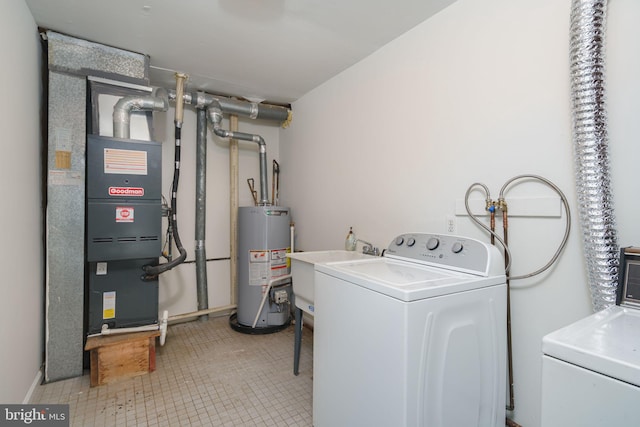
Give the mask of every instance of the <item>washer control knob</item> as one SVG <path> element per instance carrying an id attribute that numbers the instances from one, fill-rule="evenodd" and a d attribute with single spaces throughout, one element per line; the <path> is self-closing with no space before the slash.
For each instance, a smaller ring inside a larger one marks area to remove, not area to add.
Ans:
<path id="1" fill-rule="evenodd" d="M 456 253 L 460 253 L 463 249 L 463 245 L 459 242 L 455 242 L 452 247 L 452 252 L 458 254 Z"/>
<path id="2" fill-rule="evenodd" d="M 404 238 L 402 236 L 398 236 L 395 241 L 396 245 L 399 246 L 403 244 L 404 242 Z"/>
<path id="3" fill-rule="evenodd" d="M 414 246 L 415 242 L 416 242 L 414 238 L 409 238 L 407 241 L 407 246 L 411 247 Z"/>
<path id="4" fill-rule="evenodd" d="M 440 243 L 438 239 L 434 237 L 432 237 L 427 241 L 426 246 L 428 250 L 434 250 L 439 246 L 439 242 Z"/>

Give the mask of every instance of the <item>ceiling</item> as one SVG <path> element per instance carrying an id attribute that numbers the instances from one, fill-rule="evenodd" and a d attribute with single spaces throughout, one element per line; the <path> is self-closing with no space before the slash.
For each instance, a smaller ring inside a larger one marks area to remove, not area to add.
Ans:
<path id="1" fill-rule="evenodd" d="M 170 88 L 175 85 L 174 72 L 179 71 L 188 74 L 187 90 L 203 90 L 214 94 L 231 95 L 283 104 L 290 103 L 456 1 L 453 0 L 146 0 L 25 0 L 36 22 L 40 27 L 95 42 L 149 55 L 151 68 L 151 84 Z"/>

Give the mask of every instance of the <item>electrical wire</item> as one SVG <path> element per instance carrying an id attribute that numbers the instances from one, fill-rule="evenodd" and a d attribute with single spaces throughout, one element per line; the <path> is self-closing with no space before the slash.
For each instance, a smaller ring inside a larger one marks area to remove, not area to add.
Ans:
<path id="1" fill-rule="evenodd" d="M 161 255 L 168 261 L 172 261 L 172 230 L 170 218 L 171 214 L 171 210 L 169 205 L 164 195 L 162 195 L 162 202 L 163 216 L 165 216 L 169 219 L 166 231 L 165 236 L 164 242 L 161 251 Z"/>
<path id="2" fill-rule="evenodd" d="M 172 198 L 169 218 L 169 222 L 176 247 L 180 253 L 178 257 L 166 263 L 157 265 L 145 265 L 143 268 L 145 275 L 143 276 L 145 280 L 150 280 L 182 263 L 186 259 L 187 253 L 183 246 L 178 232 L 177 217 L 177 196 L 180 172 L 181 136 L 181 122 L 176 122 L 175 129 L 175 151 L 174 172 L 171 190 Z"/>
<path id="3" fill-rule="evenodd" d="M 185 261 L 187 253 L 183 246 L 178 232 L 177 215 L 177 199 L 181 160 L 181 133 L 183 121 L 183 98 L 184 80 L 188 77 L 184 74 L 176 73 L 176 89 L 175 130 L 174 171 L 171 189 L 171 202 L 169 220 L 169 226 L 172 230 L 171 236 L 173 236 L 175 245 L 179 252 L 179 256 L 166 263 L 157 265 L 145 265 L 143 269 L 145 273 L 142 280 L 153 280 L 160 274 L 165 272 L 175 267 Z"/>

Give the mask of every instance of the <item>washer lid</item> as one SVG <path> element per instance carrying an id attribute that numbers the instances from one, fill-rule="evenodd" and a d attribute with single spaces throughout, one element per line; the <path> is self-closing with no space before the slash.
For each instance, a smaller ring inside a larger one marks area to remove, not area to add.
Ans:
<path id="1" fill-rule="evenodd" d="M 316 264 L 315 270 L 392 297 L 404 301 L 412 301 L 476 289 L 505 283 L 505 276 L 495 276 L 485 277 L 434 267 L 382 257 L 370 260 L 348 261 L 323 264 Z"/>
<path id="2" fill-rule="evenodd" d="M 640 387 L 640 311 L 618 306 L 613 306 L 549 334 L 543 337 L 542 347 L 543 353 L 561 360 L 586 368 Z"/>

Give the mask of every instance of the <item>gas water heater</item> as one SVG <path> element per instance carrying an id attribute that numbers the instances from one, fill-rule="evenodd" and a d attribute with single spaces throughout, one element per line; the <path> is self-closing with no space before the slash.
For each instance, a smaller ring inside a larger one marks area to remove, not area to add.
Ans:
<path id="1" fill-rule="evenodd" d="M 215 135 L 225 138 L 237 139 L 257 143 L 259 148 L 260 199 L 254 194 L 255 206 L 238 208 L 238 254 L 237 258 L 238 290 L 237 310 L 229 319 L 230 326 L 235 330 L 244 333 L 257 334 L 275 332 L 285 328 L 290 324 L 290 304 L 292 293 L 290 262 L 286 255 L 290 250 L 290 212 L 288 208 L 277 206 L 276 190 L 270 204 L 268 195 L 266 166 L 267 161 L 265 140 L 259 135 L 228 131 L 221 127 L 222 113 L 220 106 L 214 104 L 207 110 Z M 279 172 L 279 167 L 274 169 L 274 178 Z"/>
<path id="2" fill-rule="evenodd" d="M 238 288 L 237 325 L 231 324 L 237 331 L 249 333 L 264 333 L 275 332 L 287 327 L 290 323 L 290 304 L 292 288 L 290 273 L 290 262 L 286 255 L 290 250 L 290 211 L 288 207 L 268 206 L 260 206 L 240 207 L 238 214 Z"/>

